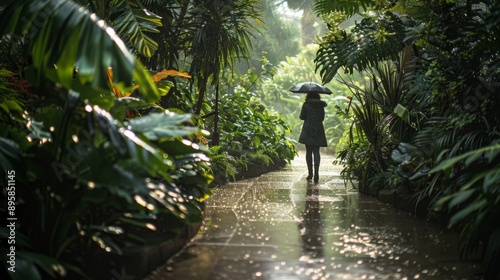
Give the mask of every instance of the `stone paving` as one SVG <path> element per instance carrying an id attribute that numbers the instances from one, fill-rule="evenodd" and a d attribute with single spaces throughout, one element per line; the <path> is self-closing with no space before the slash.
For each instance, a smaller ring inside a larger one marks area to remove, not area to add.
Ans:
<path id="1" fill-rule="evenodd" d="M 164 265 L 151 273 L 146 279 L 205 280 L 226 279 L 235 280 L 259 279 L 280 280 L 313 279 L 479 279 L 479 263 L 459 261 L 457 234 L 445 230 L 442 226 L 415 217 L 408 213 L 385 204 L 374 198 L 360 194 L 350 186 L 346 186 L 339 176 L 341 168 L 332 165 L 333 157 L 322 155 L 319 184 L 309 183 L 305 180 L 306 172 L 304 155 L 300 154 L 287 168 L 251 179 L 242 180 L 219 187 L 207 204 L 205 221 L 199 233 L 187 246 Z"/>

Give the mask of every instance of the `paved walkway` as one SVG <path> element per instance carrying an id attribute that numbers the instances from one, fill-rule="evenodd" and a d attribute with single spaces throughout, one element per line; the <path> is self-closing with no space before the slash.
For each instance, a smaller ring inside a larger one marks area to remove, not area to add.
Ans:
<path id="1" fill-rule="evenodd" d="M 449 232 L 443 232 L 443 228 L 433 223 L 424 221 L 373 198 L 362 195 L 350 187 L 346 187 L 339 177 L 340 168 L 331 165 L 333 158 L 323 155 L 319 184 L 311 184 L 305 180 L 306 172 L 304 155 L 300 155 L 284 170 L 269 173 L 257 178 L 238 181 L 216 189 L 213 197 L 208 201 L 205 222 L 196 238 L 166 264 L 155 271 L 145 279 L 206 280 L 224 279 L 235 280 L 260 279 L 279 280 L 314 279 L 475 279 L 479 265 L 458 261 L 457 235 Z"/>

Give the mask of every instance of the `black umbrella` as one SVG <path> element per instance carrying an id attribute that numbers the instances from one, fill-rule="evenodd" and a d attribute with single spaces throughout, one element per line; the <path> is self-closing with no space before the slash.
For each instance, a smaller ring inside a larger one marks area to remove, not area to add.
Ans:
<path id="1" fill-rule="evenodd" d="M 298 93 L 309 93 L 314 92 L 322 94 L 332 94 L 331 90 L 324 86 L 314 82 L 303 82 L 293 86 L 290 90 L 291 92 Z"/>

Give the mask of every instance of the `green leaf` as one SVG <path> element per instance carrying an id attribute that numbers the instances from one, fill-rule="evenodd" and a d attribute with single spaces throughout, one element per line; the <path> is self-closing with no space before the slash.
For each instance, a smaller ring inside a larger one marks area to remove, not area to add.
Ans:
<path id="1" fill-rule="evenodd" d="M 47 255 L 42 254 L 33 252 L 19 251 L 18 256 L 22 259 L 37 265 L 37 266 L 41 268 L 53 278 L 57 278 L 64 277 L 66 273 L 65 268 L 61 265 L 59 261 Z M 24 278 L 27 279 L 33 279 L 31 278 Z M 18 269 L 21 270 L 21 268 Z"/>
<path id="2" fill-rule="evenodd" d="M 391 159 L 396 162 L 401 163 L 407 163 L 411 160 L 411 156 L 407 153 L 401 153 L 398 149 L 394 149 L 391 153 Z"/>
<path id="3" fill-rule="evenodd" d="M 486 205 L 487 205 L 487 201 L 484 199 L 482 199 L 478 201 L 475 201 L 466 207 L 455 214 L 451 217 L 449 223 L 449 227 L 451 227 L 459 223 L 467 218 L 468 216 L 473 215 L 473 213 Z"/>
<path id="4" fill-rule="evenodd" d="M 484 179 L 482 189 L 483 187 L 483 192 L 487 194 L 495 194 L 495 190 L 492 189 L 496 187 L 496 193 L 498 193 L 499 186 L 498 185 L 500 181 L 500 167 L 496 167 L 488 171 L 484 177 Z"/>
<path id="5" fill-rule="evenodd" d="M 158 147 L 162 149 L 164 151 L 169 155 L 174 157 L 174 158 L 179 155 L 183 156 L 182 155 L 194 153 L 199 153 L 201 148 L 197 145 L 193 145 L 190 141 L 164 141 L 158 143 Z"/>
<path id="6" fill-rule="evenodd" d="M 161 109 L 161 107 L 153 103 L 147 102 L 141 99 L 133 97 L 120 97 L 122 98 L 118 98 L 115 102 L 117 104 L 123 104 L 125 109 L 134 109 L 134 110 L 146 108 L 153 107 L 160 109 Z M 119 105 L 114 105 L 117 106 Z"/>
<path id="7" fill-rule="evenodd" d="M 342 1 L 320 0 L 315 0 L 314 3 L 315 10 L 319 13 L 324 15 L 329 14 L 333 12 L 340 12 L 344 13 L 349 16 L 359 13 L 360 9 L 366 10 L 373 5 L 373 0 L 358 0 Z M 297 3 L 294 1 L 288 1 L 292 3 Z"/>
<path id="8" fill-rule="evenodd" d="M 23 108 L 19 105 L 19 103 L 14 100 L 7 100 L 0 104 L 0 107 L 7 113 L 16 112 L 21 113 L 19 112 L 23 112 Z"/>
<path id="9" fill-rule="evenodd" d="M 127 145 L 129 156 L 137 163 L 145 168 L 151 176 L 155 177 L 159 175 L 168 180 L 168 176 L 166 172 L 168 162 L 165 155 L 161 154 L 162 152 L 158 150 L 149 143 L 141 139 L 135 134 L 129 130 L 125 130 L 121 131 L 122 136 L 123 135 Z"/>
<path id="10" fill-rule="evenodd" d="M 129 224 L 143 228 L 148 228 L 147 225 L 148 223 L 145 222 L 132 219 L 123 217 L 122 216 L 119 220 L 128 224 Z"/>
<path id="11" fill-rule="evenodd" d="M 31 261 L 29 261 L 20 257 L 16 258 L 15 272 L 8 272 L 8 274 L 12 280 L 23 280 L 27 279 L 36 280 L 43 280 L 43 279 L 36 265 Z"/>
<path id="12" fill-rule="evenodd" d="M 158 16 L 140 6 L 140 1 L 122 1 L 119 5 L 120 15 L 114 19 L 114 27 L 119 35 L 124 38 L 128 38 L 138 52 L 139 53 L 147 57 L 151 57 L 158 48 L 158 43 L 154 41 L 151 37 L 147 36 L 146 33 L 160 33 L 156 28 L 162 26 L 161 17 Z"/>
<path id="13" fill-rule="evenodd" d="M 30 46 L 35 72 L 33 83 L 37 85 L 46 78 L 63 85 L 68 89 L 72 89 L 73 84 L 73 73 L 76 66 L 78 70 L 77 78 L 81 84 L 85 84 L 93 89 L 111 89 L 106 72 L 108 67 L 114 69 L 114 83 L 123 92 L 130 92 L 133 78 L 141 85 L 138 90 L 149 102 L 157 100 L 160 96 L 159 92 L 145 69 L 131 54 L 112 28 L 106 25 L 105 22 L 72 1 L 66 0 L 37 1 L 26 0 L 14 1 L 5 9 L 0 18 L 0 36 L 14 32 L 18 36 L 29 36 L 32 42 Z M 50 74 L 53 71 L 56 75 Z"/>
<path id="14" fill-rule="evenodd" d="M 20 167 L 22 163 L 22 157 L 17 144 L 11 140 L 6 138 L 0 137 L 0 166 L 5 173 L 8 170 L 17 170 L 18 172 L 21 170 Z M 6 177 L 4 176 L 2 178 L 2 183 Z M 6 186 L 6 182 L 1 185 Z"/>
<path id="15" fill-rule="evenodd" d="M 181 137 L 191 135 L 200 129 L 196 127 L 182 126 L 179 125 L 192 121 L 192 115 L 188 114 L 176 114 L 169 112 L 163 113 L 151 113 L 143 117 L 135 118 L 129 121 L 128 124 L 131 130 L 137 133 L 142 133 L 150 140 L 157 140 L 174 137 Z"/>
<path id="16" fill-rule="evenodd" d="M 458 193 L 454 195 L 453 199 L 449 202 L 449 206 L 450 208 L 455 206 L 465 201 L 471 197 L 471 196 L 475 191 L 474 189 L 470 189 L 470 190 L 461 191 Z"/>
<path id="17" fill-rule="evenodd" d="M 403 105 L 399 104 L 394 108 L 394 113 L 403 120 L 407 123 L 410 123 L 409 115 L 409 111 Z"/>
<path id="18" fill-rule="evenodd" d="M 498 151 L 500 151 L 500 143 L 496 143 L 476 150 L 470 151 L 461 155 L 455 157 L 441 162 L 430 171 L 429 173 L 433 173 L 451 168 L 454 165 L 460 161 L 465 159 L 469 157 L 475 157 L 480 156 L 484 153 L 490 153 Z"/>
<path id="19" fill-rule="evenodd" d="M 464 163 L 467 167 L 474 163 L 475 161 L 483 156 L 483 153 L 472 153 L 466 158 Z"/>
<path id="20" fill-rule="evenodd" d="M 384 13 L 380 11 L 374 10 L 369 14 L 365 14 L 363 19 L 359 22 L 357 22 L 350 33 L 343 30 L 333 30 L 334 36 L 330 34 L 325 35 L 321 43 L 315 59 L 316 65 L 316 69 L 321 75 L 324 83 L 330 82 L 335 76 L 338 70 L 343 67 L 346 73 L 353 73 L 355 68 L 360 71 L 364 70 L 380 61 L 387 59 L 392 59 L 397 60 L 399 54 L 403 47 L 403 42 L 405 35 L 405 29 L 400 18 L 397 14 L 390 12 Z"/>
<path id="21" fill-rule="evenodd" d="M 491 163 L 500 153 L 500 139 L 495 139 L 497 140 L 492 141 L 491 146 L 495 145 L 499 148 L 490 149 L 486 151 L 484 155 L 488 162 L 489 163 Z"/>

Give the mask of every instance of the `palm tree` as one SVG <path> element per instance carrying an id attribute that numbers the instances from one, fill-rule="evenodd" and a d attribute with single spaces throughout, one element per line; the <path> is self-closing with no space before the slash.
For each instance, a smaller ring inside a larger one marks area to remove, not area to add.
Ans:
<path id="1" fill-rule="evenodd" d="M 153 33 L 159 33 L 158 29 L 161 25 L 161 18 L 154 14 L 138 0 L 117 0 L 109 1 L 87 0 L 75 0 L 82 6 L 87 7 L 99 17 L 107 22 L 127 44 L 128 49 L 134 49 L 136 53 L 146 57 L 151 57 L 158 48 L 158 43 L 149 36 Z"/>
<path id="2" fill-rule="evenodd" d="M 189 73 L 196 78 L 199 92 L 195 113 L 200 114 L 209 82 L 211 78 L 211 85 L 216 86 L 214 135 L 213 139 L 214 145 L 218 145 L 218 133 L 217 129 L 218 117 L 218 87 L 221 70 L 227 68 L 232 68 L 234 61 L 237 59 L 247 58 L 251 47 L 250 37 L 254 36 L 251 31 L 263 28 L 263 24 L 259 18 L 260 12 L 256 9 L 258 1 L 254 0 L 228 0 L 214 1 L 209 0 L 198 3 L 190 12 L 196 19 L 196 25 L 200 27 L 194 35 L 191 48 L 189 52 L 189 56 L 191 63 Z"/>
<path id="3" fill-rule="evenodd" d="M 149 69 L 157 71 L 164 69 L 179 69 L 183 67 L 183 63 L 182 58 L 186 57 L 187 53 L 190 48 L 193 36 L 200 27 L 196 25 L 196 21 L 194 17 L 189 11 L 194 8 L 192 1 L 166 1 L 156 0 L 147 2 L 146 8 L 157 15 L 161 18 L 161 26 L 157 28 L 159 32 L 150 35 L 158 45 L 158 50 L 150 57 L 138 57 Z"/>

